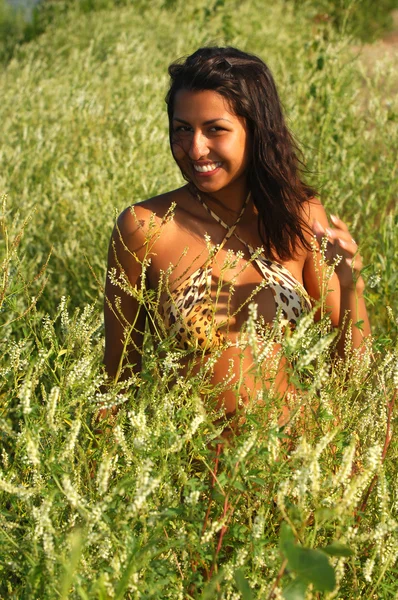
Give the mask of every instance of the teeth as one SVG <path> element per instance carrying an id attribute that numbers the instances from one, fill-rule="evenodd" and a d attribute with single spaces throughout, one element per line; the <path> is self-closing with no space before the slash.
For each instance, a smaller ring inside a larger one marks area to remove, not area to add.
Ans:
<path id="1" fill-rule="evenodd" d="M 199 172 L 209 172 L 214 170 L 220 166 L 221 166 L 222 163 L 220 162 L 215 162 L 217 163 L 213 163 L 205 165 L 197 165 L 195 164 L 193 165 L 195 170 Z"/>

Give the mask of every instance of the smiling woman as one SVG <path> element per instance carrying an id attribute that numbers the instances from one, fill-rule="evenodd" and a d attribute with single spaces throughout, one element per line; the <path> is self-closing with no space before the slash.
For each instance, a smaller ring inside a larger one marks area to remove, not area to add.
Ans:
<path id="1" fill-rule="evenodd" d="M 122 380 L 141 368 L 141 351 L 147 317 L 154 337 L 159 330 L 172 341 L 184 364 L 194 370 L 207 363 L 211 383 L 221 389 L 216 404 L 228 414 L 235 414 L 238 405 L 260 396 L 262 390 L 270 386 L 269 363 L 279 350 L 276 340 L 259 367 L 263 374 L 261 379 L 252 375 L 255 360 L 250 344 L 242 344 L 242 333 L 248 320 L 250 303 L 256 303 L 259 318 L 265 329 L 278 322 L 283 329 L 296 327 L 298 320 L 318 302 L 323 290 L 327 291 L 325 301 L 333 326 L 342 329 L 340 352 L 344 352 L 345 333 L 349 330 L 353 348 L 359 348 L 370 330 L 362 293 L 364 285 L 360 276 L 361 262 L 357 246 L 343 221 L 334 216 L 332 229 L 314 190 L 302 178 L 303 165 L 298 150 L 286 125 L 275 85 L 269 69 L 259 58 L 236 49 L 215 47 L 200 49 L 184 61 L 170 65 L 171 85 L 166 99 L 170 126 L 170 143 L 173 156 L 187 182 L 183 187 L 160 195 L 128 208 L 120 215 L 111 239 L 106 287 L 105 317 L 106 335 L 105 364 L 110 377 Z M 273 382 L 274 390 L 281 395 L 292 391 L 285 360 L 279 360 Z M 145 280 L 147 288 L 156 291 L 156 314 L 151 314 L 134 292 Z M 322 261 L 319 244 L 326 237 L 326 258 L 333 262 L 339 254 L 342 258 L 333 273 Z"/>

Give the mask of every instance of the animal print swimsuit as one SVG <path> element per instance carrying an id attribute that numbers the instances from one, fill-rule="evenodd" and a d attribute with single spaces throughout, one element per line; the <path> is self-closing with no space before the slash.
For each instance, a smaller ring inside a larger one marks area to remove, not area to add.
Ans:
<path id="1" fill-rule="evenodd" d="M 163 320 L 168 334 L 174 338 L 177 343 L 177 347 L 185 350 L 194 349 L 201 350 L 206 352 L 225 343 L 225 337 L 214 317 L 214 302 L 211 298 L 212 266 L 215 257 L 214 253 L 207 261 L 171 292 L 166 300 L 160 307 L 160 314 Z M 236 233 L 236 228 L 242 217 L 250 196 L 249 194 L 235 223 L 230 227 L 217 215 L 212 211 L 197 192 L 196 197 L 209 214 L 226 230 L 226 235 L 216 250 L 216 255 L 233 234 L 247 250 L 263 276 L 266 287 L 270 288 L 274 297 L 276 308 L 276 314 L 280 316 L 284 325 L 288 324 L 294 328 L 301 314 L 311 309 L 310 299 L 303 285 L 282 265 L 265 257 L 257 252 Z"/>

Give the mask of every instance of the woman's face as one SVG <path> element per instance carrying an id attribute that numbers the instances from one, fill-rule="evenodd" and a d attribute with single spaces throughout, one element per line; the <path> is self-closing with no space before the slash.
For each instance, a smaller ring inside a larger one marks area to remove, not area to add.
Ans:
<path id="1" fill-rule="evenodd" d="M 183 89 L 178 91 L 175 97 L 171 136 L 173 156 L 182 171 L 191 182 L 201 191 L 213 194 L 221 190 L 236 191 L 246 188 L 246 173 L 248 162 L 248 136 L 245 120 L 234 113 L 226 99 L 215 91 L 208 90 L 200 91 L 191 91 Z"/>

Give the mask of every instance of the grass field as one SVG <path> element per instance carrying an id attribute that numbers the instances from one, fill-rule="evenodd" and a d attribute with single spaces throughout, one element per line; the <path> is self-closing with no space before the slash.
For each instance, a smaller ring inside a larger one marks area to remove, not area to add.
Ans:
<path id="1" fill-rule="evenodd" d="M 361 60 L 359 40 L 351 38 L 343 19 L 338 29 L 309 2 L 212 1 L 204 8 L 191 1 L 154 1 L 84 13 L 71 11 L 28 44 L 18 46 L 10 63 L 0 71 L 2 139 L 0 149 L 0 191 L 7 195 L 2 208 L 0 315 L 1 338 L 0 589 L 1 598 L 226 598 L 324 598 L 398 598 L 396 558 L 398 554 L 396 409 L 394 402 L 398 380 L 397 346 L 397 193 L 398 119 L 396 53 L 378 54 L 377 61 Z M 217 481 L 210 484 L 214 460 L 210 444 L 220 433 L 200 401 L 204 388 L 211 399 L 205 374 L 170 385 L 179 368 L 171 349 L 162 360 L 148 339 L 142 372 L 122 394 L 119 385 L 101 393 L 103 340 L 102 295 L 108 241 L 116 214 L 126 206 L 181 184 L 181 177 L 169 154 L 165 98 L 168 63 L 209 43 L 231 44 L 262 56 L 275 75 L 291 128 L 302 145 L 314 183 L 327 209 L 346 219 L 364 257 L 368 306 L 375 339 L 363 358 L 350 353 L 345 361 L 333 359 L 333 340 L 325 323 L 314 324 L 309 317 L 282 345 L 282 352 L 292 359 L 302 402 L 286 431 L 277 428 L 277 414 L 282 400 L 264 392 L 264 405 L 248 407 L 246 426 L 225 452 Z M 94 418 L 100 404 L 121 404 L 115 425 L 98 436 Z"/>

